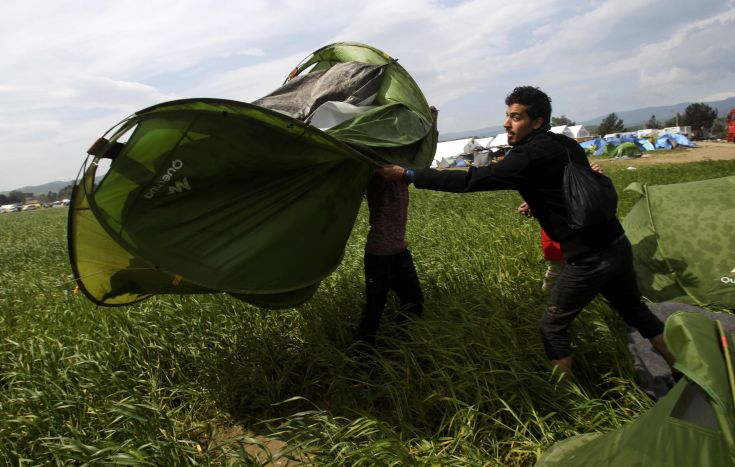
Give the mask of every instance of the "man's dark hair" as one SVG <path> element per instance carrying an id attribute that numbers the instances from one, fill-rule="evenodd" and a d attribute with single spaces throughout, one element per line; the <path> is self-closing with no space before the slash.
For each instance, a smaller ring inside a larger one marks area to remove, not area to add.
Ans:
<path id="1" fill-rule="evenodd" d="M 506 106 L 514 104 L 526 105 L 526 111 L 532 120 L 541 117 L 544 119 L 544 124 L 550 124 L 551 110 L 551 98 L 537 87 L 527 86 L 518 86 L 505 99 Z"/>

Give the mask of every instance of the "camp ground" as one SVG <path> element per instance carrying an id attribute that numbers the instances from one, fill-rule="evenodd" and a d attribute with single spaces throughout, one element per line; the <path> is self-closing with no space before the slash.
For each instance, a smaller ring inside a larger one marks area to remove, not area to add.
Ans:
<path id="1" fill-rule="evenodd" d="M 496 135 L 482 138 L 469 138 L 438 142 L 437 150 L 431 167 L 447 168 L 452 167 L 480 166 L 488 163 L 493 158 L 493 154 L 501 150 L 509 148 L 507 137 L 507 133 L 501 133 Z M 551 132 L 563 134 L 579 141 L 584 141 L 590 138 L 590 132 L 582 125 L 562 125 L 549 128 Z M 592 143 L 582 146 L 588 148 Z M 485 154 L 477 154 L 485 150 Z"/>
<path id="2" fill-rule="evenodd" d="M 646 298 L 677 307 L 666 325 L 666 336 L 678 358 L 681 377 L 652 372 L 654 365 L 639 357 L 647 352 L 629 347 L 641 387 L 658 403 L 619 429 L 593 430 L 584 419 L 574 430 L 558 427 L 568 400 L 587 396 L 566 391 L 538 362 L 536 316 L 541 298 L 533 295 L 539 259 L 520 261 L 517 254 L 490 255 L 523 238 L 530 258 L 538 235 L 519 223 L 513 207 L 504 215 L 488 208 L 488 197 L 472 198 L 471 222 L 436 199 L 417 197 L 416 220 L 423 229 L 416 240 L 424 243 L 434 293 L 432 317 L 417 324 L 419 339 L 407 343 L 386 333 L 389 348 L 384 356 L 351 358 L 347 334 L 359 268 L 345 259 L 372 167 L 390 162 L 410 166 L 477 164 L 485 156 L 507 147 L 507 134 L 437 143 L 427 101 L 409 74 L 384 52 L 362 44 L 338 43 L 319 49 L 296 66 L 279 88 L 252 103 L 207 98 L 166 102 L 138 111 L 93 143 L 75 188 L 68 217 L 69 253 L 78 290 L 96 306 L 134 305 L 166 320 L 180 312 L 160 313 L 155 295 L 181 295 L 193 308 L 177 325 L 150 326 L 157 331 L 198 323 L 175 335 L 190 344 L 190 334 L 228 317 L 221 304 L 238 311 L 237 326 L 256 327 L 258 320 L 283 322 L 315 333 L 279 341 L 285 334 L 270 327 L 251 342 L 239 343 L 215 366 L 205 348 L 220 322 L 200 334 L 204 379 L 237 370 L 237 385 L 257 381 L 256 389 L 207 388 L 237 405 L 236 415 L 248 417 L 253 405 L 249 399 L 273 391 L 258 416 L 280 404 L 294 385 L 300 390 L 287 404 L 305 398 L 339 404 L 322 383 L 346 386 L 347 412 L 362 412 L 386 386 L 397 390 L 366 409 L 386 413 L 388 422 L 427 430 L 411 436 L 418 453 L 396 441 L 414 428 L 395 433 L 367 415 L 345 425 L 327 410 L 301 411 L 285 422 L 299 425 L 290 442 L 324 435 L 331 456 L 335 428 L 350 446 L 386 446 L 401 452 L 385 457 L 409 465 L 414 456 L 435 456 L 434 439 L 459 439 L 467 445 L 435 455 L 439 465 L 461 451 L 459 465 L 487 465 L 491 456 L 500 465 L 527 465 L 541 455 L 539 466 L 617 465 L 733 465 L 733 404 L 729 354 L 721 349 L 733 347 L 731 330 L 707 315 L 686 313 L 690 306 L 733 308 L 735 265 L 722 251 L 732 251 L 732 176 L 707 181 L 712 184 L 632 185 L 640 199 L 626 218 Z M 635 134 L 596 139 L 604 151 L 630 156 L 654 136 Z M 469 227 L 449 245 L 462 262 L 447 275 L 447 258 L 436 250 L 437 238 L 458 225 Z M 614 387 L 619 393 L 592 396 L 611 406 L 610 398 L 632 400 L 629 382 Z M 606 358 L 623 348 L 607 336 L 596 350 Z M 332 291 L 347 290 L 345 304 L 333 302 L 336 293 L 313 297 L 324 282 Z M 600 387 L 619 384 L 616 368 L 599 379 Z M 585 128 L 561 126 L 553 130 L 582 139 Z M 320 335 L 315 319 L 329 323 L 331 336 Z M 223 332 L 214 339 L 221 343 L 245 331 Z M 492 239 L 480 228 L 491 220 L 497 228 Z M 350 268 L 344 277 L 334 278 L 338 264 Z M 367 365 L 389 363 L 353 378 Z M 153 348 L 169 348 L 167 333 Z M 499 437 L 490 430 L 503 432 L 502 449 L 493 444 Z M 302 380 L 302 367 L 317 377 Z M 473 251 L 483 251 L 479 259 L 465 258 Z M 501 266 L 489 273 L 481 268 L 490 264 Z M 280 316 L 262 309 L 286 309 Z M 594 367 L 594 355 L 580 366 Z M 166 362 L 164 372 L 182 365 Z M 326 424 L 311 423 L 313 413 Z M 624 357 L 612 365 L 630 365 Z M 315 348 L 329 349 L 315 358 Z"/>
<path id="3" fill-rule="evenodd" d="M 652 151 L 658 149 L 672 149 L 678 147 L 696 147 L 696 144 L 691 141 L 688 136 L 675 132 L 671 129 L 667 131 L 661 130 L 647 129 L 634 132 L 610 134 L 603 136 L 592 137 L 580 143 L 589 156 L 610 156 L 621 159 L 640 156 L 647 151 Z"/>
<path id="4" fill-rule="evenodd" d="M 598 156 L 605 155 L 620 158 L 626 158 L 632 156 L 640 156 L 643 152 L 658 149 L 672 149 L 678 147 L 696 147 L 682 127 L 670 127 L 662 130 L 654 129 L 645 129 L 634 132 L 609 134 L 602 136 L 594 136 L 582 125 L 560 125 L 549 128 L 551 132 L 562 134 L 577 140 L 590 156 Z M 508 146 L 506 133 L 502 133 L 497 135 L 485 138 L 472 138 L 450 141 L 440 141 L 435 159 L 435 167 L 444 159 L 449 165 L 461 155 L 466 154 L 464 146 L 473 141 L 477 142 L 486 148 L 496 148 Z"/>

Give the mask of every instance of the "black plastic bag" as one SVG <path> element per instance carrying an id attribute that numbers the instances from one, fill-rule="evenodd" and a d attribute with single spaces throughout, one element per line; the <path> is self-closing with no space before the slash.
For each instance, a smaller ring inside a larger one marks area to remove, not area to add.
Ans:
<path id="1" fill-rule="evenodd" d="M 575 229 L 604 224 L 616 216 L 617 204 L 617 193 L 611 180 L 606 176 L 595 171 L 589 166 L 572 162 L 567 150 L 569 161 L 565 168 L 563 179 L 563 189 L 564 199 L 569 216 L 569 227 Z"/>

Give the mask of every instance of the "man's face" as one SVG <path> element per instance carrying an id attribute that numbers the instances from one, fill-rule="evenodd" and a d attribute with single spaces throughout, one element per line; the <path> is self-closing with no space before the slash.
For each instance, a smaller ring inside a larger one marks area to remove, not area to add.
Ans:
<path id="1" fill-rule="evenodd" d="M 506 118 L 504 122 L 504 127 L 508 135 L 508 144 L 514 145 L 522 141 L 533 131 L 539 128 L 543 125 L 543 117 L 538 117 L 532 120 L 526 111 L 526 105 L 516 103 L 507 106 L 506 113 Z"/>

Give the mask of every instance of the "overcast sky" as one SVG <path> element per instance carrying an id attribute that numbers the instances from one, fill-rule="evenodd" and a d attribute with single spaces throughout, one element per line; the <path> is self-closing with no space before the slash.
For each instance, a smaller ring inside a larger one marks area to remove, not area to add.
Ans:
<path id="1" fill-rule="evenodd" d="M 158 0 L 137 1 L 81 0 L 2 0 L 0 10 L 0 191 L 53 181 L 74 179 L 91 143 L 130 113 L 163 101 L 192 97 L 216 97 L 251 102 L 278 87 L 292 68 L 313 51 L 335 41 L 352 41 L 370 44 L 397 58 L 415 79 L 431 103 L 440 109 L 439 130 L 446 133 L 500 124 L 504 118 L 504 97 L 515 85 L 538 85 L 552 97 L 553 114 L 579 121 L 614 112 L 650 106 L 718 100 L 735 95 L 735 0 L 639 0 L 633 3 L 608 0 L 527 0 L 522 2 L 441 0 L 300 1 Z"/>

